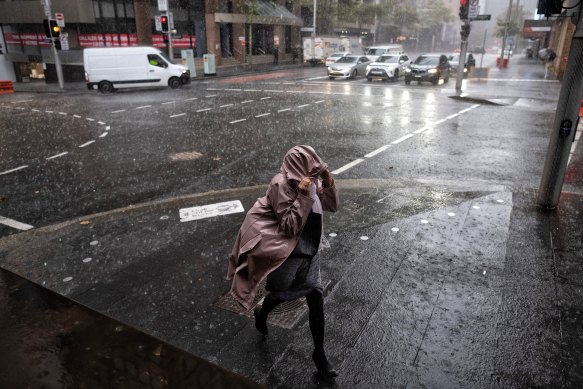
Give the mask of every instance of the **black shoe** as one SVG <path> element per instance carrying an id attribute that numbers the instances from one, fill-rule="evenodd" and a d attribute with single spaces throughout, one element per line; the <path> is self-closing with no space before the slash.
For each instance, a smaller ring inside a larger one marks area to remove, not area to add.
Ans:
<path id="1" fill-rule="evenodd" d="M 325 377 L 330 378 L 338 376 L 338 372 L 334 368 L 328 361 L 323 350 L 322 351 L 314 350 L 312 357 L 314 362 L 317 368 L 319 373 Z"/>
<path id="2" fill-rule="evenodd" d="M 254 311 L 255 324 L 255 328 L 262 334 L 264 335 L 268 335 L 268 330 L 266 321 L 268 317 L 264 317 L 261 313 L 261 309 L 257 306 Z"/>

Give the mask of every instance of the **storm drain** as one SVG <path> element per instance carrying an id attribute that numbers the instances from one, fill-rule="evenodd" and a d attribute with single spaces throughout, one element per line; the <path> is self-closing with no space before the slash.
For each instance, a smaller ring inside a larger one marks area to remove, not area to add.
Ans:
<path id="1" fill-rule="evenodd" d="M 281 303 L 269 314 L 267 322 L 271 325 L 279 326 L 283 328 L 290 329 L 294 327 L 308 309 L 305 298 L 301 298 L 292 301 Z M 259 285 L 258 292 L 251 308 L 248 312 L 233 298 L 229 292 L 219 298 L 212 306 L 222 309 L 252 318 L 253 318 L 253 311 L 256 306 L 261 307 L 266 292 L 265 287 L 265 281 Z M 323 282 L 325 291 L 330 284 L 330 280 Z"/>

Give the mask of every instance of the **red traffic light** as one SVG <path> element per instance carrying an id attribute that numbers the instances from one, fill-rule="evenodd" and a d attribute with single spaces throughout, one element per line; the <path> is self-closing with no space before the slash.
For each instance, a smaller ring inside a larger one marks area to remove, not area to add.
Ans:
<path id="1" fill-rule="evenodd" d="M 460 0 L 460 5 L 465 7 L 467 4 L 467 0 Z"/>
<path id="2" fill-rule="evenodd" d="M 167 22 L 167 18 L 166 16 L 162 16 L 161 15 L 160 20 L 162 23 L 166 23 Z"/>

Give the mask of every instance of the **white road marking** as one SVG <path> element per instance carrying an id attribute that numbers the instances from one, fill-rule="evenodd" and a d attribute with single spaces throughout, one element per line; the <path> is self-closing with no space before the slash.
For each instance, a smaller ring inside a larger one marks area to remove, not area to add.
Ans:
<path id="1" fill-rule="evenodd" d="M 91 118 L 86 118 L 87 121 L 91 121 L 92 122 L 96 120 L 92 118 Z"/>
<path id="2" fill-rule="evenodd" d="M 282 109 L 277 111 L 278 113 L 282 112 L 289 111 L 292 109 L 290 108 L 285 108 L 287 109 Z"/>
<path id="3" fill-rule="evenodd" d="M 290 90 L 286 91 L 286 93 L 305 93 L 302 91 L 297 91 Z"/>
<path id="4" fill-rule="evenodd" d="M 23 110 L 26 108 L 22 107 L 16 107 L 17 110 Z"/>
<path id="5" fill-rule="evenodd" d="M 448 216 L 453 217 L 456 215 L 454 212 L 450 212 L 449 211 Z"/>
<path id="6" fill-rule="evenodd" d="M 297 108 L 301 108 L 309 106 L 311 104 L 305 104 L 297 106 Z"/>
<path id="7" fill-rule="evenodd" d="M 391 231 L 396 232 L 400 231 L 399 230 L 399 228 L 395 227 L 391 228 Z"/>
<path id="8" fill-rule="evenodd" d="M 243 104 L 249 103 L 255 101 L 253 100 L 247 100 L 240 103 Z"/>
<path id="9" fill-rule="evenodd" d="M 0 223 L 13 228 L 26 231 L 34 228 L 33 226 L 23 223 L 17 221 L 12 219 L 0 216 Z"/>
<path id="10" fill-rule="evenodd" d="M 419 134 L 429 129 L 429 127 L 423 127 L 415 131 L 412 132 L 415 134 Z"/>
<path id="11" fill-rule="evenodd" d="M 222 89 L 214 88 L 207 88 L 207 91 L 219 91 Z"/>
<path id="12" fill-rule="evenodd" d="M 186 113 L 181 113 L 179 114 L 171 115 L 170 118 L 178 117 L 186 115 Z"/>
<path id="13" fill-rule="evenodd" d="M 175 101 L 168 101 L 170 102 L 165 102 L 161 104 L 164 105 L 175 103 Z"/>
<path id="14" fill-rule="evenodd" d="M 30 102 L 34 100 L 22 100 L 20 101 L 14 101 L 10 103 L 13 104 L 17 104 L 19 103 Z"/>
<path id="15" fill-rule="evenodd" d="M 192 98 L 185 99 L 185 101 L 191 101 L 196 100 L 199 98 L 194 97 Z"/>
<path id="16" fill-rule="evenodd" d="M 433 124 L 438 125 L 446 121 L 448 119 L 443 118 L 445 119 L 441 119 L 435 122 L 435 123 Z"/>
<path id="17" fill-rule="evenodd" d="M 245 212 L 244 208 L 242 204 L 238 199 L 234 201 L 231 201 L 187 208 L 183 208 L 179 210 L 180 222 L 187 222 L 206 218 L 226 215 L 236 213 Z"/>
<path id="18" fill-rule="evenodd" d="M 229 107 L 229 106 L 233 106 L 235 104 L 224 104 L 226 105 L 221 105 L 220 108 Z"/>
<path id="19" fill-rule="evenodd" d="M 279 93 L 283 93 L 286 91 L 278 90 L 264 90 L 264 92 L 270 92 Z"/>
<path id="20" fill-rule="evenodd" d="M 225 91 L 242 91 L 242 89 L 225 89 Z"/>
<path id="21" fill-rule="evenodd" d="M 81 116 L 79 115 L 73 115 L 74 118 L 81 118 Z"/>
<path id="22" fill-rule="evenodd" d="M 430 221 L 424 219 L 420 221 L 422 224 L 428 224 L 429 222 Z"/>
<path id="23" fill-rule="evenodd" d="M 113 114 L 114 113 L 118 113 L 127 111 L 125 109 L 121 109 L 121 110 L 112 111 L 111 113 Z"/>
<path id="24" fill-rule="evenodd" d="M 111 127 L 110 126 L 106 126 L 105 129 L 107 131 L 109 131 Z"/>
<path id="25" fill-rule="evenodd" d="M 28 166 L 29 165 L 24 165 L 7 171 L 1 172 L 0 171 L 0 175 L 2 175 L 10 173 L 27 168 Z"/>
<path id="26" fill-rule="evenodd" d="M 92 141 L 89 141 L 77 147 L 82 148 L 83 148 L 95 142 L 95 140 L 90 140 Z"/>
<path id="27" fill-rule="evenodd" d="M 58 112 L 58 114 L 63 115 L 67 115 L 67 113 L 63 112 Z"/>
<path id="28" fill-rule="evenodd" d="M 460 115 L 459 113 L 455 113 L 455 114 L 450 115 L 445 118 L 448 120 L 452 119 Z"/>
<path id="29" fill-rule="evenodd" d="M 320 100 L 318 101 L 317 101 L 313 104 L 319 104 L 325 102 L 325 100 Z"/>
<path id="30" fill-rule="evenodd" d="M 258 115 L 254 116 L 257 118 L 262 117 L 264 117 L 272 114 L 270 113 L 266 113 Z"/>
<path id="31" fill-rule="evenodd" d="M 366 158 L 370 158 L 386 150 L 391 145 L 385 145 L 365 155 Z"/>
<path id="32" fill-rule="evenodd" d="M 241 119 L 237 120 L 229 122 L 231 124 L 237 123 L 240 122 L 248 120 L 246 119 Z"/>
<path id="33" fill-rule="evenodd" d="M 68 152 L 62 152 L 64 153 L 60 153 L 50 157 L 46 158 L 46 160 L 51 160 L 68 154 Z"/>
<path id="34" fill-rule="evenodd" d="M 342 167 L 331 172 L 333 174 L 339 174 L 355 166 L 364 161 L 364 159 L 358 159 L 354 161 L 353 161 L 346 165 L 345 165 Z"/>
<path id="35" fill-rule="evenodd" d="M 44 111 L 47 113 L 53 113 L 53 111 L 47 110 Z"/>
<path id="36" fill-rule="evenodd" d="M 211 108 L 204 108 L 206 109 L 201 109 L 196 111 L 197 113 L 199 112 L 203 112 L 208 111 L 213 109 Z"/>
<path id="37" fill-rule="evenodd" d="M 108 135 L 108 132 L 105 132 L 100 135 L 98 136 L 101 138 L 102 138 Z"/>
<path id="38" fill-rule="evenodd" d="M 413 134 L 408 134 L 404 136 L 392 142 L 391 141 L 391 145 L 395 145 L 404 141 L 405 140 L 410 138 L 414 136 Z"/>
<path id="39" fill-rule="evenodd" d="M 244 89 L 245 92 L 261 92 L 261 90 L 249 89 Z"/>
<path id="40" fill-rule="evenodd" d="M 264 97 L 260 98 L 260 100 L 265 100 L 273 98 L 271 97 Z"/>
<path id="41" fill-rule="evenodd" d="M 312 94 L 325 94 L 328 92 L 314 91 L 310 91 L 307 93 Z"/>
<path id="42" fill-rule="evenodd" d="M 216 94 L 214 95 L 208 95 L 204 97 L 206 98 L 210 98 L 218 96 Z"/>
<path id="43" fill-rule="evenodd" d="M 31 111 L 36 112 L 40 112 L 40 110 L 36 109 L 31 109 Z"/>
<path id="44" fill-rule="evenodd" d="M 147 108 L 152 107 L 152 105 L 146 105 L 144 106 L 136 107 L 135 109 L 137 110 Z"/>
<path id="45" fill-rule="evenodd" d="M 101 122 L 103 121 L 98 121 L 98 124 L 103 125 L 107 124 L 103 122 Z"/>
<path id="46" fill-rule="evenodd" d="M 370 238 L 367 236 L 361 236 L 360 239 L 364 241 L 368 240 Z"/>

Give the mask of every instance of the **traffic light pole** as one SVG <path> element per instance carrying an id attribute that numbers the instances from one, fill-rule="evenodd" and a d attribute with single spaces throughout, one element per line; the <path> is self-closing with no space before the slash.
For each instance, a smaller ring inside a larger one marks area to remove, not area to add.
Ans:
<path id="1" fill-rule="evenodd" d="M 577 128 L 579 117 L 580 102 L 583 97 L 583 19 L 580 15 L 583 10 L 583 4 L 580 4 L 577 14 L 578 20 L 576 29 L 573 36 L 568 58 L 568 62 L 562 83 L 561 91 L 556 111 L 548 148 L 542 177 L 537 197 L 537 202 L 541 207 L 552 209 L 558 205 L 570 152 Z"/>
<path id="2" fill-rule="evenodd" d="M 468 43 L 468 39 L 470 28 L 470 24 L 469 20 L 465 20 L 461 32 L 461 43 L 460 54 L 457 72 L 456 77 L 456 91 L 460 92 L 461 90 L 464 73 L 466 58 Z"/>
<path id="3" fill-rule="evenodd" d="M 51 29 L 49 28 L 51 43 L 53 54 L 55 61 L 55 66 L 57 74 L 58 81 L 60 89 L 64 89 L 64 80 L 63 75 L 62 68 L 59 55 L 55 43 L 55 39 L 59 39 L 60 38 L 55 38 L 53 37 Z M 50 18 L 49 20 L 49 26 L 50 24 Z"/>
<path id="4" fill-rule="evenodd" d="M 507 14 L 507 19 L 505 24 L 504 33 L 502 44 L 502 50 L 500 58 L 499 67 L 501 69 L 503 69 L 504 65 L 504 54 L 506 47 L 508 31 L 508 29 L 510 22 L 511 17 L 513 0 L 509 0 L 509 4 Z"/>
<path id="5" fill-rule="evenodd" d="M 168 24 L 168 33 L 167 31 L 168 37 L 168 53 L 170 61 L 173 63 L 174 59 L 173 53 L 172 38 L 172 28 L 170 20 L 170 16 L 168 11 L 166 11 L 165 14 L 167 18 Z"/>

